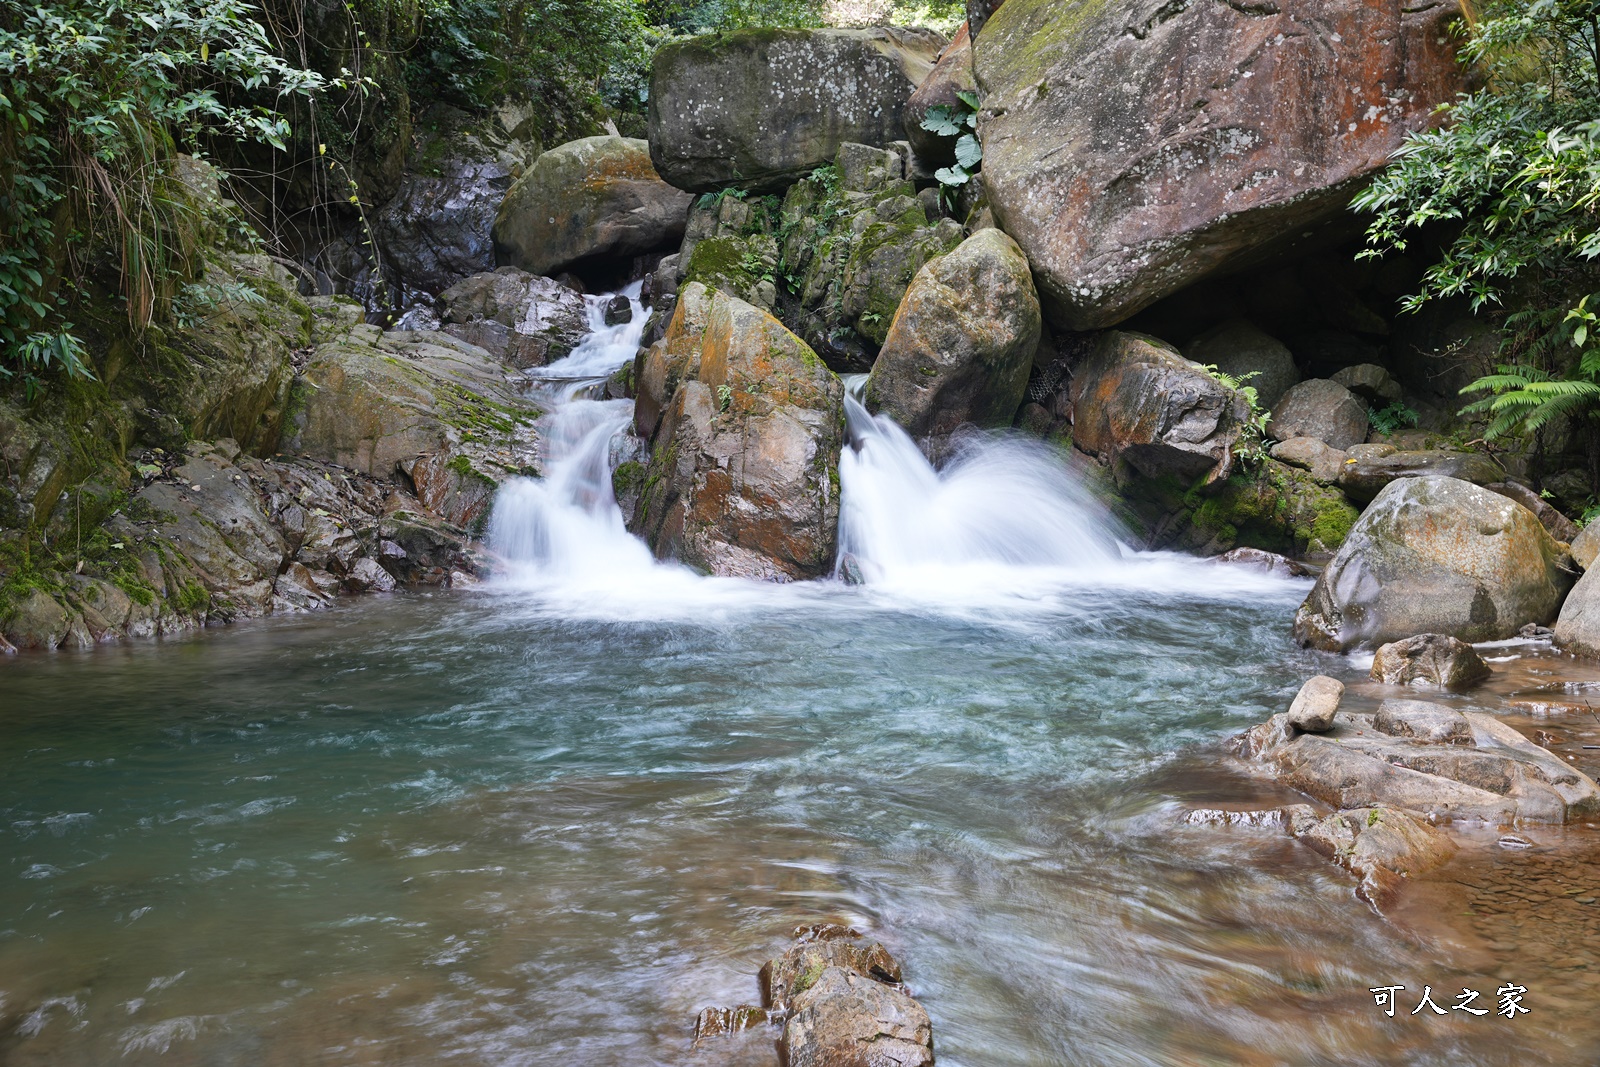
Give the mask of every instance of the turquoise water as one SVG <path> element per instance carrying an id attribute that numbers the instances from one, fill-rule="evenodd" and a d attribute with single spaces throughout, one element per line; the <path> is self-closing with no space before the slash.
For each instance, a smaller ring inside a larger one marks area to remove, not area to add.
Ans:
<path id="1" fill-rule="evenodd" d="M 0 662 L 0 1064 L 771 1064 L 771 1033 L 688 1051 L 695 1011 L 755 999 L 754 973 L 795 924 L 834 918 L 884 938 L 932 1015 L 943 1065 L 1577 1063 L 1569 1020 L 1383 1019 L 1366 990 L 1376 984 L 1449 985 L 1461 969 L 1446 949 L 1403 934 L 1354 899 L 1346 876 L 1276 833 L 1179 827 L 1184 805 L 1273 796 L 1229 769 L 1218 742 L 1283 706 L 1306 674 L 1334 663 L 1292 648 L 1286 624 L 1305 586 L 1257 580 L 1163 592 L 1123 585 L 1052 588 L 1007 605 L 941 609 L 837 586 L 730 593 L 635 618 L 513 588 L 377 598 L 316 616 L 214 629 L 194 639 Z"/>

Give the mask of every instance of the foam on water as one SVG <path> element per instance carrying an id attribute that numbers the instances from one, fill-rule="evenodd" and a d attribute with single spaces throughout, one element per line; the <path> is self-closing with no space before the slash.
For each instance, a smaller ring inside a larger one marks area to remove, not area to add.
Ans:
<path id="1" fill-rule="evenodd" d="M 646 544 L 628 532 L 611 488 L 617 448 L 633 416 L 631 401 L 592 399 L 602 382 L 635 355 L 645 320 L 637 283 L 623 291 L 635 307 L 630 323 L 605 326 L 602 312 L 612 293 L 590 298 L 591 334 L 570 356 L 535 373 L 551 409 L 542 424 L 543 478 L 512 478 L 500 491 L 490 524 L 490 543 L 506 566 L 496 589 L 532 596 L 537 607 L 587 618 L 725 617 L 730 612 L 811 609 L 821 603 L 848 602 L 853 609 L 910 610 L 1003 616 L 1059 611 L 1086 590 L 1133 589 L 1146 594 L 1233 598 L 1284 589 L 1284 581 L 1248 569 L 1217 566 L 1177 554 L 1134 551 L 1120 540 L 1121 531 L 1060 451 L 1020 435 L 967 432 L 955 440 L 951 457 L 938 469 L 888 416 L 869 414 L 858 398 L 865 376 L 850 376 L 845 404 L 850 438 L 841 457 L 840 570 L 862 583 L 855 587 L 838 580 L 784 585 L 705 577 L 677 564 L 654 560 Z"/>

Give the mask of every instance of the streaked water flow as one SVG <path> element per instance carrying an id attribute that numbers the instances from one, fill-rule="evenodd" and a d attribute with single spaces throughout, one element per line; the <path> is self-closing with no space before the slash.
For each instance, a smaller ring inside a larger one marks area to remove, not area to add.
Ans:
<path id="1" fill-rule="evenodd" d="M 702 577 L 656 561 L 625 530 L 610 493 L 607 457 L 628 405 L 584 397 L 631 353 L 634 326 L 604 334 L 555 368 L 544 479 L 508 485 L 492 527 L 509 574 L 478 590 L 352 602 L 329 614 L 230 627 L 187 641 L 0 662 L 0 1062 L 7 1064 L 419 1064 L 507 1065 L 772 1064 L 771 1034 L 688 1050 L 696 1010 L 754 999 L 756 969 L 797 922 L 844 920 L 886 939 L 934 1018 L 940 1063 L 970 1067 L 1178 1064 L 1512 1064 L 1567 1062 L 1595 1028 L 1548 1012 L 1511 1025 L 1386 1020 L 1372 1008 L 1369 985 L 1462 982 L 1465 966 L 1450 950 L 1400 935 L 1354 899 L 1345 876 L 1278 834 L 1181 827 L 1187 803 L 1279 799 L 1227 767 L 1219 742 L 1283 706 L 1307 672 L 1345 668 L 1291 647 L 1286 626 L 1305 585 L 1126 549 L 1056 455 L 1011 439 L 974 436 L 937 472 L 894 427 L 851 408 L 852 447 L 843 460 L 845 548 L 860 560 L 867 585 L 821 582 L 778 587 Z"/>

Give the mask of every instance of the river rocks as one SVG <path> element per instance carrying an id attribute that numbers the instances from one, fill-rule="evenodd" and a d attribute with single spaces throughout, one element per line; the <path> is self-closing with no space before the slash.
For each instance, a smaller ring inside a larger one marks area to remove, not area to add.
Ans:
<path id="1" fill-rule="evenodd" d="M 1387 485 L 1398 479 L 1425 475 L 1451 478 L 1483 485 L 1500 481 L 1506 474 L 1493 460 L 1480 454 L 1437 450 L 1399 451 L 1385 447 L 1383 451 L 1352 452 L 1340 472 L 1338 483 L 1350 498 L 1359 503 L 1369 502 Z M 1514 500 L 1509 494 L 1499 494 Z"/>
<path id="2" fill-rule="evenodd" d="M 828 924 L 823 924 L 801 936 L 786 952 L 762 966 L 759 976 L 763 1005 L 774 1012 L 787 1012 L 794 1008 L 794 1001 L 808 989 L 826 969 L 839 969 L 880 982 L 898 985 L 902 980 L 900 965 L 879 941 L 864 938 L 852 930 Z"/>
<path id="3" fill-rule="evenodd" d="M 400 307 L 409 304 L 414 293 L 439 294 L 464 277 L 495 268 L 491 231 L 497 210 L 514 180 L 538 148 L 505 136 L 492 121 L 476 123 L 466 114 L 444 105 L 434 105 L 416 123 L 417 136 L 397 192 L 373 215 L 372 226 L 386 269 L 386 281 L 399 292 Z"/>
<path id="4" fill-rule="evenodd" d="M 972 47 L 967 25 L 963 24 L 942 52 L 932 70 L 912 94 L 906 103 L 904 113 L 905 136 L 920 161 L 931 166 L 947 166 L 955 162 L 954 144 L 957 138 L 941 136 L 922 127 L 921 123 L 933 107 L 944 107 L 956 111 L 961 108 L 960 92 L 976 93 L 976 83 L 972 68 Z"/>
<path id="5" fill-rule="evenodd" d="M 1405 878 L 1420 876 L 1443 865 L 1457 852 L 1457 846 L 1447 835 L 1411 814 L 1388 807 L 1353 808 L 1320 817 L 1309 805 L 1297 805 L 1284 809 L 1287 832 L 1314 850 L 1358 877 L 1357 896 L 1382 911 L 1393 905 Z"/>
<path id="6" fill-rule="evenodd" d="M 648 541 L 659 558 L 676 559 L 708 573 L 783 581 L 820 576 L 831 568 L 837 532 L 839 451 L 843 438 L 843 386 L 804 343 L 763 310 L 693 282 L 683 289 L 667 335 L 642 358 L 636 424 L 642 430 L 653 422 L 650 459 L 643 475 L 645 489 L 629 526 Z"/>
<path id="7" fill-rule="evenodd" d="M 1446 689 L 1465 689 L 1486 680 L 1492 672 L 1473 647 L 1453 637 L 1437 634 L 1420 634 L 1402 640 L 1382 645 L 1377 649 L 1371 671 L 1371 677 L 1388 685 L 1411 686 L 1429 686 Z"/>
<path id="8" fill-rule="evenodd" d="M 483 350 L 443 333 L 400 331 L 383 334 L 375 327 L 358 323 L 316 346 L 296 388 L 293 416 L 283 444 L 285 451 L 340 465 L 380 479 L 403 479 L 415 488 L 424 506 L 459 526 L 480 527 L 498 481 L 509 475 L 537 470 L 536 423 L 540 410 L 513 390 L 503 369 Z"/>
<path id="9" fill-rule="evenodd" d="M 1344 692 L 1344 684 L 1330 677 L 1318 675 L 1304 683 L 1287 712 L 1287 721 L 1290 726 L 1301 732 L 1320 733 L 1330 728 Z"/>
<path id="10" fill-rule="evenodd" d="M 1213 365 L 1222 373 L 1241 379 L 1250 376 L 1245 383 L 1256 390 L 1258 401 L 1264 409 L 1273 409 L 1288 390 L 1300 382 L 1300 374 L 1290 351 L 1283 343 L 1261 331 L 1245 319 L 1233 319 L 1222 323 L 1196 338 L 1184 350 L 1185 357 L 1202 365 Z"/>
<path id="11" fill-rule="evenodd" d="M 1515 501 L 1534 513 L 1539 520 L 1558 542 L 1573 542 L 1580 536 L 1578 526 L 1550 504 L 1538 493 L 1524 485 L 1512 482 L 1499 481 L 1482 484 L 1491 491 Z M 1586 568 L 1594 554 L 1590 553 L 1588 559 L 1579 561 L 1579 566 Z M 1577 560 L 1577 547 L 1573 544 L 1573 557 Z"/>
<path id="12" fill-rule="evenodd" d="M 1267 769 L 1282 783 L 1338 808 L 1393 807 L 1430 820 L 1469 819 L 1504 826 L 1520 821 L 1560 824 L 1600 813 L 1600 785 L 1490 715 L 1477 712 L 1461 712 L 1472 734 L 1468 743 L 1451 731 L 1449 743 L 1439 744 L 1435 737 L 1394 736 L 1379 730 L 1373 717 L 1340 711 L 1328 733 L 1295 733 L 1280 714 L 1235 739 L 1237 752 Z M 1392 729 L 1412 728 L 1427 732 L 1435 720 L 1416 716 L 1415 709 L 1391 708 L 1384 721 Z"/>
<path id="13" fill-rule="evenodd" d="M 1402 396 L 1402 389 L 1385 368 L 1371 363 L 1346 367 L 1331 375 L 1329 380 L 1345 387 L 1377 409 L 1400 400 Z"/>
<path id="14" fill-rule="evenodd" d="M 907 992 L 834 966 L 822 971 L 813 984 L 794 999 L 793 1009 L 783 1033 L 784 1062 L 790 1067 L 930 1067 L 934 1063 L 931 1023 L 926 1011 Z"/>
<path id="15" fill-rule="evenodd" d="M 992 228 L 973 235 L 953 251 L 929 262 L 917 273 L 900 304 L 866 386 L 865 399 L 869 409 L 887 414 L 913 436 L 950 434 L 958 425 L 1009 426 L 1024 394 L 1033 355 L 1040 339 L 1040 309 L 1026 260 L 1012 239 Z"/>
<path id="16" fill-rule="evenodd" d="M 778 189 L 832 161 L 845 141 L 882 147 L 902 138 L 905 102 L 931 71 L 945 40 L 933 31 L 888 27 L 854 30 L 749 29 L 670 42 L 656 52 L 651 72 L 648 122 L 650 155 L 660 176 L 680 189 L 701 192 L 731 185 L 768 190 Z"/>
<path id="17" fill-rule="evenodd" d="M 439 295 L 437 303 L 442 331 L 484 349 L 506 364 L 519 368 L 542 366 L 568 355 L 590 331 L 587 303 L 579 293 L 549 278 L 533 275 L 512 266 L 475 274 L 454 284 Z"/>
<path id="18" fill-rule="evenodd" d="M 1600 524 L 1593 523 L 1583 527 L 1577 535 L 1571 539 L 1571 554 L 1576 563 L 1587 571 L 1591 567 L 1596 556 L 1600 556 Z"/>
<path id="19" fill-rule="evenodd" d="M 1592 658 L 1600 658 L 1600 569 L 1591 565 L 1566 598 L 1554 627 L 1554 638 L 1558 646 L 1574 653 Z"/>
<path id="20" fill-rule="evenodd" d="M 1109 461 L 1124 461 L 1139 473 L 1154 479 L 1170 475 L 1185 479 L 1226 477 L 1232 463 L 1232 447 L 1250 410 L 1244 398 L 1158 340 L 1140 335 L 1110 331 L 1101 337 L 1072 379 L 1073 441 L 1078 448 Z"/>
<path id="21" fill-rule="evenodd" d="M 1274 409 L 1268 433 L 1282 442 L 1299 436 L 1319 440 L 1336 449 L 1346 449 L 1365 440 L 1368 429 L 1368 410 L 1355 395 L 1343 386 L 1326 379 L 1312 379 L 1296 384 L 1285 392 Z"/>
<path id="22" fill-rule="evenodd" d="M 974 64 L 984 103 L 979 132 L 984 146 L 982 181 L 997 222 L 1027 252 L 1053 323 L 1076 329 L 1106 327 L 1207 275 L 1238 266 L 1344 212 L 1355 188 L 1387 161 L 1409 132 L 1431 124 L 1435 107 L 1462 89 L 1447 5 L 1418 10 L 1301 0 L 1291 5 L 1096 5 L 1083 0 L 1007 0 L 975 39 Z"/>
<path id="23" fill-rule="evenodd" d="M 579 139 L 543 153 L 507 193 L 494 222 L 493 237 L 498 261 L 543 276 L 586 266 L 595 259 L 629 257 L 669 247 L 681 239 L 692 197 L 661 180 L 652 166 L 645 140 L 601 136 Z"/>
<path id="24" fill-rule="evenodd" d="M 1460 711 L 1446 706 L 1418 700 L 1391 700 L 1382 701 L 1374 717 L 1373 726 L 1380 732 L 1391 736 L 1410 738 L 1420 743 L 1466 745 L 1474 744 L 1471 725 Z"/>
<path id="25" fill-rule="evenodd" d="M 865 149 L 877 157 L 878 165 L 864 168 L 851 160 L 862 158 L 864 146 L 846 144 L 841 146 L 833 175 L 826 172 L 795 183 L 785 196 L 774 230 L 780 236 L 779 267 L 797 289 L 797 307 L 786 315 L 798 334 L 837 370 L 869 370 L 914 276 L 931 259 L 953 249 L 962 242 L 962 227 L 952 219 L 931 220 L 904 171 L 905 157 L 898 152 Z"/>
<path id="26" fill-rule="evenodd" d="M 1343 472 L 1348 455 L 1344 451 L 1337 449 L 1314 437 L 1293 437 L 1272 446 L 1269 453 L 1272 458 L 1292 466 L 1308 471 L 1315 480 L 1324 484 L 1336 484 Z"/>
<path id="27" fill-rule="evenodd" d="M 1302 644 L 1339 652 L 1363 645 L 1372 647 L 1420 633 L 1438 633 L 1473 642 L 1511 637 L 1526 623 L 1544 623 L 1553 618 L 1574 578 L 1567 568 L 1565 552 L 1527 509 L 1467 482 L 1449 478 L 1421 476 L 1397 480 L 1383 489 L 1361 517 L 1297 613 L 1293 631 Z"/>

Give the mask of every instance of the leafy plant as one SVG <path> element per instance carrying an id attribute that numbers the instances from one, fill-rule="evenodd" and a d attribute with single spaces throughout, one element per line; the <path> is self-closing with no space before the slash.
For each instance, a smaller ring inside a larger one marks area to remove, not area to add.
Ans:
<path id="1" fill-rule="evenodd" d="M 716 392 L 718 398 L 719 408 L 719 412 L 724 412 L 728 411 L 732 403 L 733 397 L 733 391 L 728 385 L 724 384 L 718 386 Z"/>
<path id="2" fill-rule="evenodd" d="M 936 105 L 929 108 L 920 124 L 921 128 L 942 137 L 954 138 L 955 165 L 935 170 L 935 177 L 940 183 L 948 203 L 960 187 L 968 183 L 981 167 L 983 156 L 983 149 L 976 135 L 977 113 L 980 105 L 978 97 L 970 91 L 958 91 L 956 105 Z"/>
<path id="3" fill-rule="evenodd" d="M 1239 376 L 1234 376 L 1222 371 L 1215 364 L 1206 364 L 1201 368 L 1215 380 L 1247 401 L 1249 413 L 1241 429 L 1236 455 L 1248 466 L 1257 466 L 1267 457 L 1268 427 L 1272 414 L 1261 405 L 1257 389 L 1248 383 L 1259 375 L 1260 371 L 1251 371 Z"/>
<path id="4" fill-rule="evenodd" d="M 1370 413 L 1369 421 L 1373 429 L 1384 435 L 1391 435 L 1403 428 L 1414 427 L 1418 424 L 1420 416 L 1417 412 L 1402 401 L 1396 401 L 1383 408 L 1375 410 Z"/>

